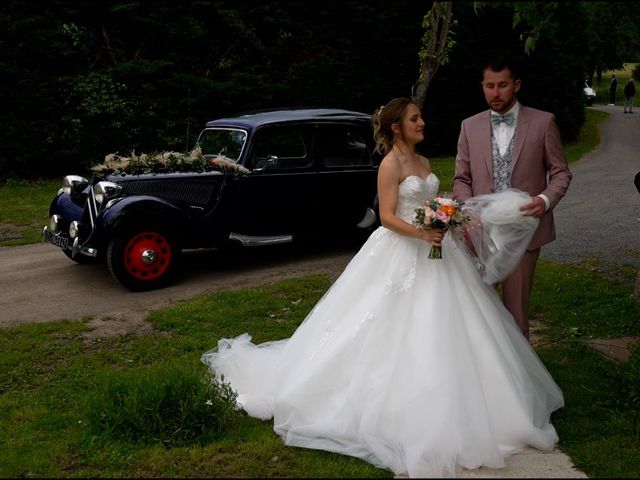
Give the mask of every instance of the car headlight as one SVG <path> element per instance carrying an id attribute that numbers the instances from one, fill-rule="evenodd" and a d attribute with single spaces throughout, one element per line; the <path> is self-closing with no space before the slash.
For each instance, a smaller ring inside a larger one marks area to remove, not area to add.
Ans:
<path id="1" fill-rule="evenodd" d="M 80 223 L 77 221 L 73 221 L 70 223 L 69 230 L 69 234 L 70 238 L 74 239 L 79 233 L 80 227 Z"/>
<path id="2" fill-rule="evenodd" d="M 67 194 L 70 194 L 75 187 L 80 184 L 88 184 L 88 180 L 82 176 L 74 175 L 68 175 L 63 178 L 62 187 L 62 191 Z"/>
<path id="3" fill-rule="evenodd" d="M 55 214 L 51 216 L 50 221 L 49 228 L 52 233 L 59 233 L 60 231 L 60 222 L 62 218 L 60 215 Z"/>
<path id="4" fill-rule="evenodd" d="M 113 182 L 101 181 L 94 186 L 94 197 L 97 203 L 101 204 L 107 199 L 111 197 L 117 196 L 121 192 L 122 188 L 121 186 Z"/>

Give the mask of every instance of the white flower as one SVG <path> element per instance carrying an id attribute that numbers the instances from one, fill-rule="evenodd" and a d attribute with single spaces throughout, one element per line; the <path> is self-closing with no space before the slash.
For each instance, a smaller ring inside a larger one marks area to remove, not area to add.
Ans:
<path id="1" fill-rule="evenodd" d="M 250 172 L 248 169 L 243 166 L 238 164 L 232 160 L 227 157 L 222 155 L 218 155 L 218 156 L 212 159 L 211 162 L 212 164 L 224 169 L 236 170 L 240 173 L 247 174 Z"/>
<path id="2" fill-rule="evenodd" d="M 455 201 L 453 199 L 441 197 L 437 197 L 435 200 L 442 205 L 455 205 Z"/>
<path id="3" fill-rule="evenodd" d="M 190 159 L 193 161 L 199 159 L 201 156 L 202 158 L 202 151 L 200 147 L 197 147 L 193 149 L 190 154 Z"/>
<path id="4" fill-rule="evenodd" d="M 170 160 L 168 156 L 164 154 L 160 154 L 153 157 L 154 161 L 162 165 L 166 165 L 168 164 Z"/>

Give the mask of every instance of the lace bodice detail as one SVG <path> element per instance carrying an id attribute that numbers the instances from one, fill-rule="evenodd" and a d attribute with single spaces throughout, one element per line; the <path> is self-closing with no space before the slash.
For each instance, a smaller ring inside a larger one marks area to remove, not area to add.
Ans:
<path id="1" fill-rule="evenodd" d="M 437 196 L 439 189 L 439 179 L 435 174 L 431 173 L 425 180 L 420 177 L 415 175 L 411 175 L 407 177 L 400 183 L 396 215 L 409 223 L 412 223 L 415 215 L 415 209 L 419 207 L 425 200 L 433 198 Z"/>

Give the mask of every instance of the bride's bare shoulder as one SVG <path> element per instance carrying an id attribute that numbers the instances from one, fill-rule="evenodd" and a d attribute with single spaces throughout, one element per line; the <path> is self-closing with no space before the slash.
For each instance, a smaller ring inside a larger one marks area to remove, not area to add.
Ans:
<path id="1" fill-rule="evenodd" d="M 383 158 L 379 166 L 380 169 L 389 170 L 395 170 L 399 171 L 401 167 L 399 158 L 392 151 Z"/>
<path id="2" fill-rule="evenodd" d="M 432 168 L 430 162 L 428 158 L 420 154 L 418 154 L 417 157 L 419 161 L 422 165 L 428 169 L 428 170 L 430 174 L 432 172 Z"/>
<path id="3" fill-rule="evenodd" d="M 400 177 L 402 169 L 398 158 L 395 154 L 389 153 L 384 157 L 379 166 L 379 176 L 396 179 Z"/>
<path id="4" fill-rule="evenodd" d="M 430 161 L 426 156 L 419 154 L 417 154 L 417 157 L 420 162 L 424 165 L 428 167 L 430 167 Z"/>

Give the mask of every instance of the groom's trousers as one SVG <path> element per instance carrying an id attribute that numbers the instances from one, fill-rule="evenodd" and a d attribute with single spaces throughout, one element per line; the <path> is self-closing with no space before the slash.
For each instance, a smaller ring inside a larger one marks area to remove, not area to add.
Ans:
<path id="1" fill-rule="evenodd" d="M 540 253 L 540 248 L 533 250 L 526 250 L 516 269 L 502 282 L 502 290 L 503 302 L 505 306 L 513 316 L 515 320 L 525 337 L 529 338 L 529 302 L 533 281 L 536 264 Z"/>

